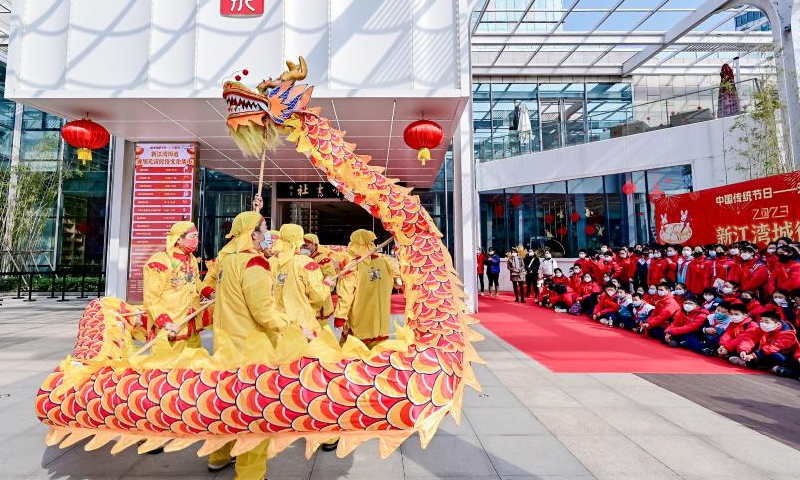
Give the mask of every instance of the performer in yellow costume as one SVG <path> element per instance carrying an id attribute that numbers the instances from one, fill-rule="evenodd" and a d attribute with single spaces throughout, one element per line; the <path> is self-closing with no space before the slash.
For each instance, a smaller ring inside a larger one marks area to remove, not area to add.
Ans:
<path id="1" fill-rule="evenodd" d="M 223 332 L 231 338 L 235 349 L 244 350 L 246 337 L 253 331 L 265 332 L 274 346 L 288 323 L 277 313 L 272 291 L 272 278 L 268 261 L 260 253 L 269 248 L 269 238 L 263 218 L 257 212 L 243 212 L 235 218 L 229 237 L 234 237 L 220 252 L 217 295 L 214 316 L 214 333 Z M 268 441 L 264 441 L 257 448 L 236 457 L 236 480 L 262 480 L 266 472 Z M 231 442 L 210 455 L 208 466 L 209 471 L 218 471 L 233 462 L 230 453 L 235 442 Z"/>
<path id="2" fill-rule="evenodd" d="M 336 282 L 335 277 L 338 272 L 338 261 L 334 260 L 331 254 L 331 250 L 319 244 L 319 240 L 316 234 L 307 233 L 303 236 L 304 242 L 302 247 L 300 253 L 308 256 L 318 263 L 323 275 L 323 283 L 330 288 L 332 293 L 334 291 Z M 321 327 L 328 325 L 328 317 L 333 313 L 333 306 L 331 297 L 327 296 L 329 301 L 324 304 L 320 316 L 320 323 Z M 329 315 L 324 316 L 325 312 Z"/>
<path id="3" fill-rule="evenodd" d="M 200 295 L 213 299 L 215 289 L 200 282 L 198 263 L 193 253 L 197 248 L 199 239 L 195 225 L 187 220 L 173 225 L 167 233 L 166 250 L 158 252 L 150 257 L 143 268 L 144 294 L 144 309 L 147 314 L 148 339 L 153 339 L 162 328 L 170 331 L 170 337 L 175 341 L 185 341 L 187 346 L 198 348 L 201 344 L 198 332 L 210 325 L 212 317 L 211 307 L 196 317 L 181 329 L 177 323 L 200 307 Z"/>
<path id="4" fill-rule="evenodd" d="M 307 334 L 317 330 L 319 318 L 328 318 L 332 313 L 330 288 L 324 284 L 322 272 L 318 264 L 308 256 L 297 253 L 303 243 L 303 229 L 297 224 L 283 224 L 280 230 L 280 237 L 273 249 L 276 254 L 270 260 L 274 285 L 274 290 L 278 311 L 290 318 L 292 322 L 302 327 Z"/>
<path id="5" fill-rule="evenodd" d="M 342 339 L 351 334 L 361 340 L 369 347 L 388 338 L 390 329 L 391 301 L 392 288 L 394 281 L 394 271 L 389 261 L 378 253 L 370 254 L 375 248 L 375 233 L 360 228 L 351 234 L 348 252 L 352 259 L 369 257 L 357 265 L 355 270 L 340 277 L 337 286 L 338 299 L 335 311 L 335 328 L 344 328 Z"/>

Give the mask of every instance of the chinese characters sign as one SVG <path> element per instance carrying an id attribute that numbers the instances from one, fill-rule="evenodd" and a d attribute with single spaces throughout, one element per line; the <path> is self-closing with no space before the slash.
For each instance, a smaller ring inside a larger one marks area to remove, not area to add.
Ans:
<path id="1" fill-rule="evenodd" d="M 797 238 L 800 234 L 800 172 L 793 172 L 716 188 L 672 196 L 666 196 L 656 200 L 656 226 L 659 243 L 676 243 L 703 244 L 718 243 L 727 244 L 740 241 L 751 241 L 763 247 L 769 242 L 783 236 Z"/>
<path id="2" fill-rule="evenodd" d="M 184 220 L 192 220 L 192 210 L 196 163 L 196 144 L 145 144 L 136 144 L 130 256 L 127 298 L 130 302 L 138 303 L 142 301 L 143 283 L 143 267 L 148 258 L 157 251 L 165 249 L 166 234 L 172 224 Z"/>
<path id="3" fill-rule="evenodd" d="M 277 184 L 277 198 L 284 199 L 336 199 L 343 198 L 341 193 L 334 186 L 329 183 L 323 182 L 298 182 L 296 183 L 281 183 Z"/>
<path id="4" fill-rule="evenodd" d="M 260 16 L 264 14 L 264 0 L 220 0 L 220 12 L 222 16 L 245 17 Z"/>

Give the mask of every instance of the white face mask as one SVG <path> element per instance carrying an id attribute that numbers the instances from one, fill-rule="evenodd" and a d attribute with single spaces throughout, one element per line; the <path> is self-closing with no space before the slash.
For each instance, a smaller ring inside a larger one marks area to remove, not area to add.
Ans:
<path id="1" fill-rule="evenodd" d="M 551 259 L 552 255 L 551 257 L 551 254 L 547 253 L 549 254 L 545 254 L 545 258 L 547 259 Z"/>
<path id="2" fill-rule="evenodd" d="M 563 275 L 563 273 L 559 272 L 555 273 L 555 276 L 558 277 L 562 277 Z"/>
<path id="3" fill-rule="evenodd" d="M 583 259 L 586 258 L 586 254 L 584 253 L 580 253 L 579 256 L 579 258 Z"/>
<path id="4" fill-rule="evenodd" d="M 689 258 L 687 257 L 691 257 L 692 253 L 691 250 L 683 250 L 682 253 L 683 256 Z"/>
<path id="5" fill-rule="evenodd" d="M 751 259 L 752 258 L 752 254 L 748 252 L 744 252 L 739 256 L 743 259 L 741 260 L 747 261 Z"/>
<path id="6" fill-rule="evenodd" d="M 654 254 L 652 253 L 650 253 L 646 256 L 651 259 L 654 258 Z"/>
<path id="7" fill-rule="evenodd" d="M 680 289 L 675 289 L 674 292 L 675 295 L 682 295 L 686 292 L 684 290 Z"/>
<path id="8" fill-rule="evenodd" d="M 649 290 L 648 288 L 648 293 L 652 295 L 655 294 L 656 294 L 657 290 L 656 288 L 650 288 Z"/>
<path id="9" fill-rule="evenodd" d="M 658 290 L 657 292 L 658 296 L 662 297 L 666 296 L 668 292 L 665 290 Z"/>
<path id="10" fill-rule="evenodd" d="M 733 248 L 729 250 L 730 255 L 734 256 L 739 254 L 739 249 L 737 248 Z"/>
<path id="11" fill-rule="evenodd" d="M 589 283 L 593 280 L 592 279 L 591 277 L 584 277 L 584 282 Z"/>
<path id="12" fill-rule="evenodd" d="M 696 305 L 690 304 L 689 305 L 688 303 L 683 305 L 683 308 L 687 313 L 692 311 L 696 309 L 697 307 Z"/>
<path id="13" fill-rule="evenodd" d="M 776 252 L 776 248 L 772 247 L 768 248 L 767 247 L 767 252 L 770 253 L 774 253 Z"/>
<path id="14" fill-rule="evenodd" d="M 654 257 L 657 258 L 661 258 L 661 254 L 662 253 L 658 252 L 654 254 Z"/>
<path id="15" fill-rule="evenodd" d="M 609 297 L 613 297 L 614 296 L 616 292 L 614 291 L 606 291 L 606 293 Z"/>
<path id="16" fill-rule="evenodd" d="M 667 251 L 666 253 L 667 257 L 671 257 L 675 255 L 677 253 L 674 251 Z"/>
<path id="17" fill-rule="evenodd" d="M 305 248 L 301 248 L 299 251 L 300 254 L 303 255 L 308 256 L 312 253 L 311 252 L 309 249 Z"/>
<path id="18" fill-rule="evenodd" d="M 627 254 L 625 253 L 620 253 L 619 256 L 624 259 L 627 258 Z"/>
<path id="19" fill-rule="evenodd" d="M 766 322 L 762 321 L 761 323 L 760 321 L 760 328 L 765 332 L 771 332 L 775 330 L 780 327 L 780 324 L 779 324 L 772 322 Z"/>
<path id="20" fill-rule="evenodd" d="M 729 287 L 723 287 L 722 289 L 722 293 L 726 294 L 730 294 L 733 292 L 733 288 Z"/>
<path id="21" fill-rule="evenodd" d="M 704 299 L 709 302 L 713 300 L 714 300 L 715 296 L 710 294 L 706 294 L 705 296 L 704 294 Z"/>
<path id="22" fill-rule="evenodd" d="M 745 316 L 741 314 L 730 314 L 729 317 L 732 323 L 741 323 L 745 320 Z"/>
<path id="23" fill-rule="evenodd" d="M 632 304 L 633 306 L 638 307 L 642 306 L 643 302 L 641 301 L 633 301 Z"/>
<path id="24" fill-rule="evenodd" d="M 599 250 L 603 253 L 605 253 L 609 250 L 608 249 L 607 247 L 601 247 L 601 250 Z"/>
<path id="25" fill-rule="evenodd" d="M 779 297 L 773 299 L 776 304 L 782 307 L 788 306 L 788 302 L 785 298 Z"/>

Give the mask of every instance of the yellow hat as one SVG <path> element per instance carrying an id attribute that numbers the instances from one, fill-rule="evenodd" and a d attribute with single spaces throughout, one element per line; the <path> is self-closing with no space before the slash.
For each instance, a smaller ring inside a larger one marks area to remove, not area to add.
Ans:
<path id="1" fill-rule="evenodd" d="M 167 234 L 166 245 L 167 252 L 168 251 L 173 248 L 181 236 L 193 230 L 196 230 L 194 223 L 190 221 L 180 221 L 171 226 Z"/>
<path id="2" fill-rule="evenodd" d="M 232 238 L 221 251 L 225 253 L 233 253 L 242 251 L 247 249 L 252 248 L 252 234 L 261 224 L 265 220 L 259 213 L 251 211 L 247 211 L 239 214 L 234 219 L 230 233 L 226 235 L 226 238 Z"/>
<path id="3" fill-rule="evenodd" d="M 371 252 L 375 247 L 374 241 L 378 237 L 372 232 L 364 229 L 360 229 L 353 232 L 350 237 L 350 242 L 347 249 L 354 255 L 363 256 Z"/>
<path id="4" fill-rule="evenodd" d="M 303 236 L 304 241 L 305 240 L 311 242 L 315 244 L 319 245 L 319 239 L 317 235 L 312 233 L 308 233 Z"/>

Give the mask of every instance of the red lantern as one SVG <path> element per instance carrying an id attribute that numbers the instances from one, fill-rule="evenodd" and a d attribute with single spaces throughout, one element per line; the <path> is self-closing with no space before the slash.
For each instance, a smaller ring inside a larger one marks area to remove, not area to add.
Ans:
<path id="1" fill-rule="evenodd" d="M 562 226 L 557 229 L 557 234 L 561 237 L 565 236 L 567 233 L 567 228 L 564 226 Z"/>
<path id="2" fill-rule="evenodd" d="M 578 223 L 581 217 L 579 213 L 577 212 L 572 212 L 571 216 L 570 214 L 570 219 L 572 222 L 573 223 Z"/>
<path id="3" fill-rule="evenodd" d="M 431 160 L 430 149 L 438 147 L 442 142 L 444 134 L 442 127 L 435 122 L 427 120 L 419 120 L 412 123 L 405 129 L 403 137 L 406 144 L 410 147 L 418 151 L 418 159 L 424 167 L 427 160 Z"/>
<path id="4" fill-rule="evenodd" d="M 544 217 L 544 223 L 550 225 L 548 224 L 552 224 L 554 220 L 554 216 L 551 214 L 546 214 Z"/>
<path id="5" fill-rule="evenodd" d="M 510 204 L 515 208 L 520 206 L 521 204 L 521 197 L 519 194 L 515 194 L 510 197 Z"/>
<path id="6" fill-rule="evenodd" d="M 596 231 L 596 228 L 592 225 L 587 225 L 585 229 L 585 233 L 590 236 L 594 235 Z"/>
<path id="7" fill-rule="evenodd" d="M 61 132 L 63 139 L 70 145 L 78 149 L 78 159 L 85 165 L 86 161 L 92 160 L 92 150 L 104 147 L 109 143 L 110 135 L 108 131 L 102 126 L 87 118 L 70 122 L 63 126 Z"/>
<path id="8" fill-rule="evenodd" d="M 503 217 L 504 213 L 504 208 L 502 203 L 499 203 L 495 204 L 494 209 L 495 217 Z"/>
<path id="9" fill-rule="evenodd" d="M 634 183 L 632 181 L 628 180 L 622 187 L 622 192 L 625 194 L 630 196 L 636 192 L 636 187 Z"/>

